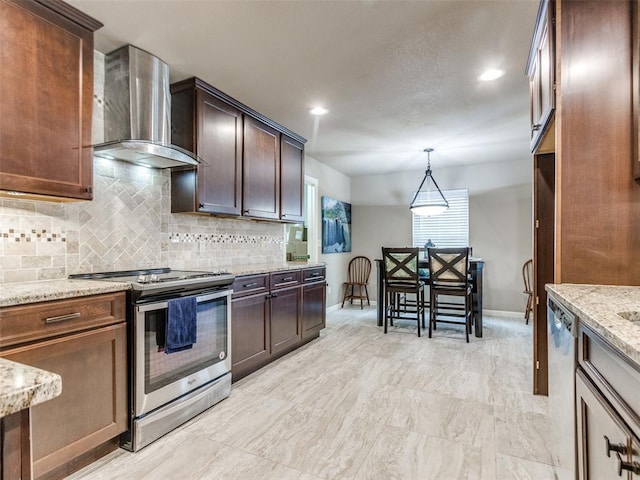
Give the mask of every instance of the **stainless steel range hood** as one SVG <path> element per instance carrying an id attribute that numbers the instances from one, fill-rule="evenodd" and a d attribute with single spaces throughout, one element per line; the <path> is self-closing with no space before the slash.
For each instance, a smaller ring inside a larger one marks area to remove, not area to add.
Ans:
<path id="1" fill-rule="evenodd" d="M 166 168 L 189 165 L 197 165 L 201 163 L 194 154 L 171 144 L 171 101 L 168 65 L 153 55 L 131 45 L 127 45 L 106 55 L 105 59 L 104 114 L 104 143 L 94 145 L 94 156 L 120 160 L 151 167 Z"/>

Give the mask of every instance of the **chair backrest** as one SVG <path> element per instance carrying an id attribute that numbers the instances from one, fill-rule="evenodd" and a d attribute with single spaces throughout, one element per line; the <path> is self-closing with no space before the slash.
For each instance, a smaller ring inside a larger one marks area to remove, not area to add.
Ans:
<path id="1" fill-rule="evenodd" d="M 468 285 L 469 281 L 469 247 L 460 247 L 458 248 L 428 248 L 428 253 L 430 281 L 432 287 L 442 286 L 447 287 L 462 287 Z"/>
<path id="2" fill-rule="evenodd" d="M 352 283 L 363 284 L 367 284 L 370 275 L 371 269 L 371 262 L 368 257 L 362 256 L 356 256 L 349 262 L 348 271 L 348 282 Z"/>
<path id="3" fill-rule="evenodd" d="M 524 286 L 524 292 L 532 292 L 532 282 L 531 284 L 533 262 L 531 258 L 524 263 L 522 271 Z"/>
<path id="4" fill-rule="evenodd" d="M 385 281 L 389 283 L 415 283 L 419 282 L 418 263 L 419 248 L 394 248 L 382 247 L 383 263 L 384 267 Z"/>

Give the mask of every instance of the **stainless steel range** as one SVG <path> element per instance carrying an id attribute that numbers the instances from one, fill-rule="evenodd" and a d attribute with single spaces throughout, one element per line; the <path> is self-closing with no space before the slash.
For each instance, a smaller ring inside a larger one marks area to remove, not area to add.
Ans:
<path id="1" fill-rule="evenodd" d="M 69 277 L 130 283 L 127 309 L 129 365 L 129 429 L 121 438 L 121 447 L 133 451 L 137 451 L 230 395 L 231 385 L 231 286 L 235 277 L 226 272 L 176 271 L 167 268 L 72 275 Z M 170 343 L 183 326 L 188 324 L 194 327 L 188 332 L 193 338 L 176 350 Z"/>

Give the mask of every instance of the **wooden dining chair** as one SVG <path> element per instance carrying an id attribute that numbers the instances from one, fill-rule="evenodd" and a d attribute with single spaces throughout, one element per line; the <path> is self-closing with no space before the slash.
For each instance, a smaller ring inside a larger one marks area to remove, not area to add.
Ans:
<path id="1" fill-rule="evenodd" d="M 437 323 L 464 324 L 466 341 L 468 344 L 472 326 L 473 311 L 472 302 L 472 286 L 469 273 L 469 248 L 464 246 L 459 248 L 428 248 L 430 291 L 429 339 L 432 335 L 432 331 L 437 328 Z M 463 297 L 464 301 L 462 305 L 447 300 L 441 301 L 439 296 L 452 297 Z M 462 321 L 456 319 L 462 317 Z"/>
<path id="2" fill-rule="evenodd" d="M 425 283 L 420 279 L 418 265 L 419 248 L 388 248 L 382 247 L 385 289 L 384 334 L 388 332 L 388 324 L 394 326 L 394 320 L 403 320 L 410 319 L 414 315 L 417 322 L 418 336 L 421 337 L 421 327 L 425 328 L 425 304 L 424 289 Z M 415 299 L 411 301 L 406 301 L 407 295 L 415 295 Z"/>
<path id="3" fill-rule="evenodd" d="M 348 298 L 353 305 L 353 299 L 360 299 L 360 305 L 363 310 L 363 301 L 365 298 L 369 306 L 370 302 L 367 288 L 371 270 L 371 261 L 366 256 L 356 256 L 349 262 L 348 269 L 348 274 L 347 281 L 343 283 L 344 287 L 344 292 L 341 309 Z M 356 287 L 358 290 L 356 294 Z"/>
<path id="4" fill-rule="evenodd" d="M 525 312 L 526 325 L 529 321 L 530 315 L 533 311 L 533 295 L 532 280 L 533 260 L 529 258 L 524 264 L 522 270 L 523 280 L 524 284 L 524 288 L 523 293 L 527 295 L 527 300 Z"/>

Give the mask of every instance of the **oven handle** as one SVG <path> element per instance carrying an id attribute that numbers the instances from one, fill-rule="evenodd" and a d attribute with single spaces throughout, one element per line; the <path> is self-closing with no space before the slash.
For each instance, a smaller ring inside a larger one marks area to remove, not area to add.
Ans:
<path id="1" fill-rule="evenodd" d="M 196 296 L 197 303 L 201 303 L 220 298 L 227 296 L 230 297 L 234 291 L 231 289 L 222 290 L 200 296 Z M 136 311 L 139 313 L 147 312 L 147 311 L 164 309 L 168 308 L 168 301 L 163 301 L 165 302 L 160 302 L 136 306 Z"/>

